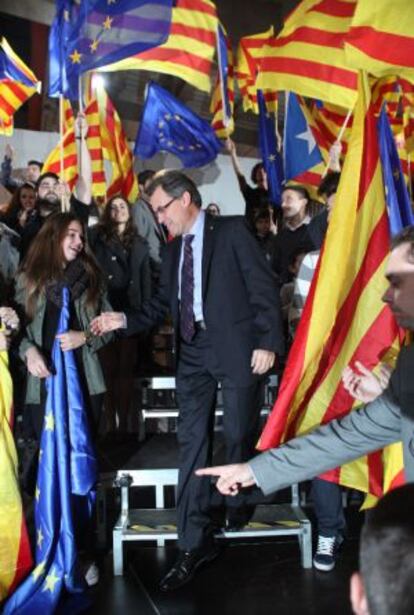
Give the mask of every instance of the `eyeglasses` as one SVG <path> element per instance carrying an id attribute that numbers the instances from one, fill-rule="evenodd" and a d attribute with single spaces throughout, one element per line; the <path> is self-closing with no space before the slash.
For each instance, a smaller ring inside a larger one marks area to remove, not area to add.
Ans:
<path id="1" fill-rule="evenodd" d="M 170 201 L 154 210 L 154 213 L 156 217 L 159 217 L 159 215 L 165 213 L 166 211 L 175 200 L 179 197 L 175 197 L 170 200 Z"/>

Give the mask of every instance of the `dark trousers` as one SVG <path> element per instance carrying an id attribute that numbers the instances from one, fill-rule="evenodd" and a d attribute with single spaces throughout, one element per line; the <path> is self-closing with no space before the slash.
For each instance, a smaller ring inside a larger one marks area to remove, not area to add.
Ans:
<path id="1" fill-rule="evenodd" d="M 212 530 L 209 513 L 210 505 L 210 479 L 195 476 L 195 470 L 211 463 L 215 400 L 218 382 L 221 382 L 223 399 L 223 428 L 226 447 L 226 463 L 244 462 L 252 456 L 257 438 L 260 410 L 263 402 L 264 380 L 258 380 L 244 387 L 238 386 L 221 373 L 206 331 L 198 331 L 191 344 L 181 342 L 179 351 L 176 382 L 176 386 L 179 408 L 178 431 L 179 455 L 179 477 L 177 507 L 179 546 L 181 550 L 191 550 L 206 544 L 212 540 Z M 244 502 L 243 495 L 228 499 L 227 503 L 235 508 L 243 506 Z"/>
<path id="2" fill-rule="evenodd" d="M 315 514 L 317 518 L 318 534 L 326 537 L 339 536 L 344 534 L 346 525 L 343 509 L 342 498 L 342 489 L 338 484 L 318 478 L 312 480 L 312 489 L 311 493 L 314 505 Z"/>

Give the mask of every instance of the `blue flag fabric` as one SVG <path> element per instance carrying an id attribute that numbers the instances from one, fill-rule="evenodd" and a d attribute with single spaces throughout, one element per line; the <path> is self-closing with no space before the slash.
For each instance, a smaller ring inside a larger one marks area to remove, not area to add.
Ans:
<path id="1" fill-rule="evenodd" d="M 38 474 L 35 499 L 36 553 L 36 566 L 30 574 L 9 599 L 5 605 L 4 614 L 35 615 L 47 615 L 65 610 L 60 601 L 70 598 L 70 612 L 75 613 L 86 606 L 83 594 L 85 583 L 79 572 L 74 532 L 73 505 L 73 495 L 86 497 L 75 499 L 78 510 L 82 501 L 84 510 L 90 509 L 89 503 L 94 497 L 93 491 L 98 475 L 96 458 L 90 436 L 86 411 L 73 351 L 62 352 L 59 342 L 55 341 L 52 354 L 55 375 L 48 377 L 45 417 L 40 446 Z M 58 326 L 58 334 L 68 331 L 69 325 L 69 291 L 63 288 L 63 305 Z"/>
<path id="2" fill-rule="evenodd" d="M 228 93 L 227 82 L 229 69 L 228 62 L 228 58 L 227 39 L 223 27 L 220 23 L 217 30 L 218 42 L 217 46 L 218 58 L 218 66 L 222 99 L 223 103 L 223 122 L 226 127 L 229 123 L 232 116 L 232 111 Z"/>
<path id="3" fill-rule="evenodd" d="M 216 158 L 222 146 L 209 123 L 201 118 L 167 91 L 154 82 L 150 82 L 148 88 L 144 107 L 135 145 L 135 155 L 143 159 L 150 158 L 160 151 L 170 152 L 180 159 L 184 167 L 200 167 L 209 163 Z"/>
<path id="4" fill-rule="evenodd" d="M 323 160 L 315 139 L 303 113 L 296 95 L 292 93 L 287 93 L 284 138 L 284 168 L 286 181 L 292 179 L 303 173 Z"/>
<path id="5" fill-rule="evenodd" d="M 395 142 L 384 105 L 378 120 L 378 130 L 380 153 L 385 193 L 390 226 L 390 232 L 393 237 L 405 227 L 414 224 L 414 215 L 412 210 L 409 196 Z"/>
<path id="6" fill-rule="evenodd" d="M 28 86 L 33 87 L 34 83 L 12 60 L 6 53 L 2 46 L 0 48 L 0 80 L 10 80 L 15 81 Z"/>
<path id="7" fill-rule="evenodd" d="M 70 34 L 78 15 L 78 7 L 73 0 L 56 0 L 56 15 L 52 23 L 49 35 L 49 82 L 48 95 L 51 97 L 56 97 L 63 94 L 69 97 L 76 98 L 73 94 L 70 96 L 66 73 L 66 67 L 67 47 Z"/>
<path id="8" fill-rule="evenodd" d="M 69 88 L 72 95 L 76 92 L 78 77 L 86 71 L 107 65 L 137 54 L 162 44 L 166 41 L 170 33 L 172 6 L 173 0 L 82 0 L 77 21 L 71 29 L 66 48 L 66 66 Z"/>
<path id="9" fill-rule="evenodd" d="M 270 202 L 275 205 L 280 205 L 281 201 L 282 185 L 284 180 L 283 165 L 282 160 L 277 148 L 276 131 L 274 115 L 267 111 L 264 96 L 262 90 L 257 90 L 257 96 L 259 111 L 259 143 L 263 163 L 267 176 L 269 195 Z"/>

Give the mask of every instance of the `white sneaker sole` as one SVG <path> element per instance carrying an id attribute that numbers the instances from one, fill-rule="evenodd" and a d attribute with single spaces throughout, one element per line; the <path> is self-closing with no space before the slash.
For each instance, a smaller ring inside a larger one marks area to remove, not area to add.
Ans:
<path id="1" fill-rule="evenodd" d="M 313 567 L 320 571 L 328 572 L 332 571 L 335 567 L 335 562 L 334 562 L 331 564 L 325 564 L 313 561 Z"/>

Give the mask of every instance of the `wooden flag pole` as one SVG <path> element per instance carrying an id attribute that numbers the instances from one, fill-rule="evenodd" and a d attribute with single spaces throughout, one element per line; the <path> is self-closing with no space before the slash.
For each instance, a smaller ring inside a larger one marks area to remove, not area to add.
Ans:
<path id="1" fill-rule="evenodd" d="M 341 141 L 345 130 L 354 110 L 350 109 L 347 114 L 339 133 L 334 143 L 331 147 L 329 151 L 329 159 L 322 177 L 325 177 L 330 169 L 335 171 L 340 172 L 340 163 L 339 158 L 342 148 Z"/>

